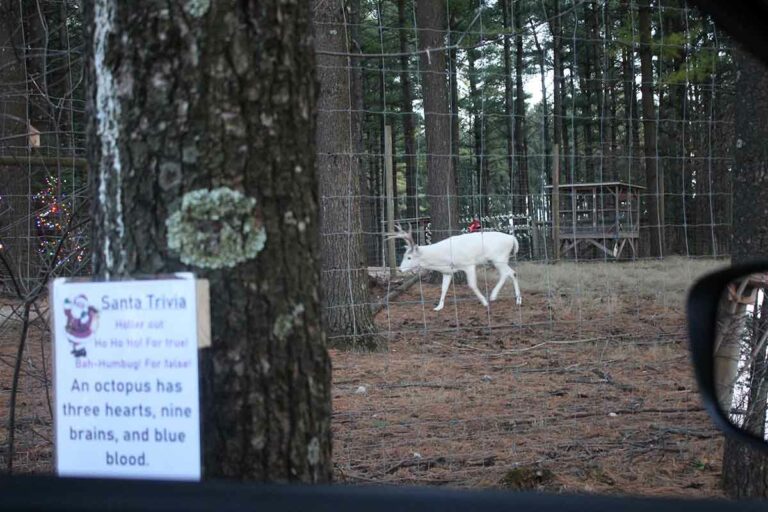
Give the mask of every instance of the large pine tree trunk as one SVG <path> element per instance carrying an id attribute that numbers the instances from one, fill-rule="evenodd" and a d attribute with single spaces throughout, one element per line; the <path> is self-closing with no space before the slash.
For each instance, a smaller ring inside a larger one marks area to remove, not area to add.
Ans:
<path id="1" fill-rule="evenodd" d="M 601 125 L 603 152 L 603 171 L 604 181 L 616 181 L 618 177 L 615 161 L 617 118 L 616 120 L 615 81 L 615 54 L 612 49 L 614 20 L 619 13 L 617 8 L 612 8 L 606 3 L 600 6 L 598 24 L 603 26 L 603 40 L 600 44 L 600 62 L 602 77 L 602 82 Z"/>
<path id="2" fill-rule="evenodd" d="M 692 160 L 691 167 L 695 177 L 695 195 L 691 201 L 693 208 L 693 214 L 690 222 L 693 226 L 695 254 L 702 255 L 711 255 L 711 231 L 708 226 L 712 224 L 709 205 L 710 196 L 708 192 L 710 185 L 706 162 L 701 158 Z M 693 85 L 693 103 L 697 105 L 697 120 L 702 127 L 707 120 L 706 95 L 701 85 Z M 700 129 L 694 132 L 690 146 L 703 154 L 706 150 L 706 130 Z"/>
<path id="3" fill-rule="evenodd" d="M 625 137 L 624 141 L 625 147 L 624 152 L 626 156 L 625 163 L 621 175 L 622 179 L 629 180 L 631 176 L 635 176 L 640 151 L 639 120 L 639 111 L 637 97 L 637 89 L 635 81 L 635 65 L 634 54 L 629 47 L 622 50 L 622 76 L 624 103 Z"/>
<path id="4" fill-rule="evenodd" d="M 384 209 L 386 204 L 383 179 L 384 175 L 383 160 L 383 156 L 381 144 L 382 137 L 380 132 L 381 126 L 375 126 L 374 123 L 370 123 L 368 133 L 368 154 L 373 156 L 368 159 L 372 166 L 370 176 L 372 202 L 374 210 L 374 221 L 373 223 L 376 235 L 376 248 L 378 256 L 383 259 L 384 242 L 383 237 L 379 236 L 383 228 L 383 222 L 386 217 Z M 373 79 L 365 80 L 371 87 L 378 78 L 378 72 L 377 77 Z"/>
<path id="5" fill-rule="evenodd" d="M 622 13 L 618 5 L 612 10 L 606 4 L 604 15 L 606 21 L 605 30 L 605 41 L 610 42 L 604 56 L 606 66 L 605 73 L 605 84 L 607 99 L 608 119 L 606 125 L 608 133 L 607 140 L 608 148 L 612 155 L 615 151 L 617 146 L 617 137 L 618 125 L 616 99 L 616 52 L 613 48 L 615 21 Z M 614 164 L 612 179 L 618 179 Z"/>
<path id="6" fill-rule="evenodd" d="M 592 97 L 595 104 L 595 112 L 596 120 L 594 124 L 596 139 L 592 154 L 593 164 L 597 181 L 606 181 L 604 156 L 607 152 L 607 141 L 605 120 L 606 116 L 605 109 L 605 67 L 602 35 L 600 31 L 602 2 L 593 1 L 588 22 L 593 71 L 593 78 L 590 83 L 592 90 Z"/>
<path id="7" fill-rule="evenodd" d="M 385 173 L 386 166 L 385 155 L 386 141 L 385 137 L 387 121 L 386 111 L 388 106 L 386 101 L 385 62 L 384 58 L 379 59 L 379 68 L 376 75 L 378 83 L 378 101 L 377 110 L 383 114 L 376 116 L 378 123 L 378 138 L 379 146 L 376 152 L 378 155 L 379 164 L 382 171 L 381 179 L 383 183 L 382 188 L 382 194 L 381 198 L 383 207 L 381 211 L 383 220 L 387 218 L 386 210 L 388 206 L 386 195 L 387 186 L 385 182 L 386 178 Z M 378 1 L 378 16 L 382 18 L 382 0 Z"/>
<path id="8" fill-rule="evenodd" d="M 523 84 L 523 76 L 525 72 L 524 59 L 523 32 L 523 18 L 521 10 L 522 0 L 511 0 L 512 9 L 511 11 L 512 23 L 515 28 L 515 70 L 516 80 L 515 103 L 515 151 L 517 159 L 517 174 L 516 185 L 513 198 L 513 211 L 517 214 L 526 213 L 526 204 L 529 191 L 528 168 L 525 122 L 526 111 L 525 94 Z"/>
<path id="9" fill-rule="evenodd" d="M 544 173 L 547 181 L 551 181 L 551 175 L 550 156 L 552 151 L 551 146 L 549 123 L 549 111 L 547 99 L 546 77 L 545 56 L 545 51 L 536 34 L 536 28 L 531 18 L 531 30 L 536 48 L 539 55 L 539 65 L 542 97 L 541 101 L 542 105 L 543 131 L 544 161 Z"/>
<path id="10" fill-rule="evenodd" d="M 733 48 L 734 59 L 738 73 L 736 88 L 739 92 L 735 100 L 735 164 L 733 172 L 733 196 L 739 199 L 733 203 L 733 216 L 732 259 L 734 264 L 762 258 L 768 253 L 768 224 L 757 220 L 765 218 L 768 201 L 768 146 L 765 142 L 768 138 L 768 125 L 764 122 L 768 115 L 768 70 L 759 62 L 738 48 Z M 745 498 L 768 497 L 768 456 L 738 441 L 726 438 L 723 459 L 723 486 L 727 494 L 735 498 Z M 764 429 L 765 416 L 758 424 Z"/>
<path id="11" fill-rule="evenodd" d="M 401 56 L 400 61 L 401 66 L 400 79 L 402 102 L 401 106 L 405 156 L 406 198 L 406 216 L 411 219 L 418 216 L 417 178 L 416 151 L 411 78 L 409 68 L 409 58 L 407 54 L 409 50 L 408 37 L 406 30 L 405 0 L 397 0 L 398 6 L 398 12 L 399 40 Z"/>
<path id="12" fill-rule="evenodd" d="M 683 188 L 680 154 L 686 152 L 681 144 L 681 136 L 684 131 L 689 131 L 689 127 L 683 124 L 686 118 L 685 107 L 686 85 L 683 80 L 670 81 L 664 77 L 681 71 L 686 59 L 686 47 L 665 56 L 662 51 L 658 80 L 660 92 L 664 92 L 659 101 L 659 130 L 660 178 L 666 198 L 664 202 L 663 218 L 674 226 L 665 230 L 666 237 L 665 246 L 669 253 L 686 253 L 684 230 L 675 226 L 683 217 L 681 196 Z M 678 0 L 673 0 L 666 3 L 661 23 L 663 40 L 671 40 L 685 33 L 683 3 Z"/>
<path id="13" fill-rule="evenodd" d="M 577 90 L 575 77 L 577 66 L 577 58 L 571 48 L 571 58 L 568 63 L 569 75 L 569 82 L 571 93 L 574 99 L 571 101 L 572 111 L 571 116 L 572 138 L 573 144 L 570 153 L 571 157 L 570 174 L 568 177 L 569 182 L 575 183 L 584 179 L 583 166 L 583 159 L 580 154 L 578 131 L 579 126 L 576 120 L 578 103 L 574 101 L 577 96 Z"/>
<path id="14" fill-rule="evenodd" d="M 448 52 L 448 60 L 449 82 L 451 130 L 451 144 L 450 148 L 453 165 L 453 174 L 457 196 L 457 210 L 460 206 L 459 197 L 466 193 L 462 188 L 461 162 L 460 158 L 461 150 L 460 116 L 459 97 L 459 76 L 458 39 L 463 33 L 459 31 L 457 23 L 457 9 L 451 9 L 450 3 L 448 3 L 449 31 L 447 40 L 451 43 Z M 433 273 L 432 280 L 443 279 L 437 273 Z"/>
<path id="15" fill-rule="evenodd" d="M 363 246 L 359 181 L 360 171 L 359 159 L 355 151 L 358 135 L 352 114 L 351 63 L 347 57 L 327 55 L 322 52 L 344 53 L 348 47 L 344 15 L 340 3 L 315 0 L 313 4 L 318 68 L 317 74 L 320 85 L 318 101 L 317 164 L 321 205 L 320 212 L 322 279 L 322 286 L 325 322 L 330 344 L 346 348 L 376 349 L 382 340 L 376 333 L 369 304 L 368 275 Z"/>
<path id="16" fill-rule="evenodd" d="M 591 13 L 590 2 L 586 2 L 583 8 L 585 41 L 578 41 L 578 47 L 574 42 L 574 53 L 580 60 L 577 72 L 581 94 L 581 117 L 580 124 L 582 135 L 584 156 L 583 165 L 584 180 L 588 182 L 596 181 L 593 156 L 594 156 L 593 135 L 593 107 L 596 103 L 593 92 L 594 87 L 593 72 L 593 51 L 592 35 L 590 31 L 592 17 Z"/>
<path id="17" fill-rule="evenodd" d="M 478 213 L 482 216 L 490 215 L 490 168 L 487 147 L 488 137 L 487 133 L 488 125 L 482 88 L 486 86 L 485 79 L 479 79 L 483 69 L 475 67 L 476 62 L 481 56 L 480 49 L 471 49 L 467 51 L 469 70 L 471 102 L 474 110 L 475 146 L 475 151 L 477 166 L 477 200 Z M 484 7 L 481 1 L 474 0 L 472 17 Z M 479 89 L 477 84 L 481 85 Z"/>
<path id="18" fill-rule="evenodd" d="M 647 214 L 645 222 L 650 234 L 649 240 L 650 256 L 655 257 L 663 257 L 663 245 L 664 237 L 663 230 L 662 203 L 661 187 L 659 178 L 657 152 L 657 136 L 655 107 L 653 95 L 654 76 L 651 49 L 651 17 L 649 0 L 642 0 L 639 5 L 638 16 L 638 27 L 640 39 L 639 48 L 641 67 L 641 83 L 643 130 L 643 139 L 645 174 L 646 178 L 645 203 Z"/>
<path id="19" fill-rule="evenodd" d="M 733 183 L 731 173 L 723 172 L 716 172 L 715 177 L 715 189 L 725 196 L 720 196 L 716 202 L 713 214 L 716 219 L 731 218 L 732 212 Z M 732 123 L 717 123 L 712 126 L 712 138 L 713 144 L 709 149 L 712 154 L 724 154 L 732 147 L 733 127 Z M 718 118 L 725 119 L 731 118 L 733 99 L 729 91 L 718 91 L 716 87 L 712 92 L 712 97 L 714 112 Z M 715 233 L 718 238 L 717 243 L 718 254 L 731 254 L 730 226 L 726 225 L 715 226 Z M 724 75 L 722 71 L 716 76 L 720 80 Z M 691 180 L 687 179 L 686 184 L 690 189 Z"/>
<path id="20" fill-rule="evenodd" d="M 556 72 L 559 78 L 560 83 L 559 87 L 561 98 L 561 116 L 560 121 L 562 134 L 561 137 L 562 141 L 561 158 L 561 171 L 563 175 L 567 177 L 567 181 L 571 181 L 573 163 L 570 157 L 572 153 L 569 128 L 571 121 L 571 116 L 567 115 L 568 111 L 567 99 L 568 97 L 566 86 L 564 57 L 563 50 L 564 46 L 563 41 L 563 28 L 562 23 L 559 23 L 560 41 L 560 55 L 559 66 Z M 571 94 L 575 94 L 572 88 Z M 574 139 L 574 147 L 576 143 Z"/>
<path id="21" fill-rule="evenodd" d="M 504 33 L 503 44 L 504 84 L 504 97 L 506 136 L 507 168 L 509 180 L 509 192 L 511 197 L 515 190 L 515 178 L 514 174 L 515 160 L 514 138 L 515 134 L 514 129 L 514 113 L 511 50 L 512 43 L 510 33 L 512 32 L 511 21 L 511 0 L 501 0 L 502 16 Z"/>
<path id="22" fill-rule="evenodd" d="M 445 4 L 443 0 L 416 0 L 416 17 L 419 34 L 420 65 L 424 102 L 427 160 L 427 189 L 434 243 L 455 234 L 458 230 L 458 207 L 451 148 L 450 103 L 446 70 L 445 46 L 446 20 Z"/>
<path id="23" fill-rule="evenodd" d="M 453 166 L 453 173 L 456 190 L 459 195 L 462 193 L 460 172 L 461 173 L 460 151 L 461 153 L 460 129 L 459 104 L 458 79 L 458 62 L 457 49 L 453 46 L 449 51 L 450 83 L 450 91 L 451 133 L 451 150 Z"/>
<path id="24" fill-rule="evenodd" d="M 622 79 L 622 94 L 624 102 L 623 108 L 624 120 L 624 129 L 623 152 L 627 159 L 625 166 L 622 166 L 622 180 L 628 174 L 631 167 L 631 162 L 629 162 L 630 151 L 634 152 L 637 149 L 633 147 L 632 136 L 635 112 L 633 107 L 634 77 L 631 67 L 632 52 L 626 47 L 621 49 Z"/>
<path id="25" fill-rule="evenodd" d="M 365 123 L 365 104 L 363 67 L 363 59 L 352 58 L 351 80 L 353 109 L 352 116 L 355 153 L 357 157 L 359 167 L 360 195 L 360 205 L 363 233 L 363 246 L 366 256 L 367 265 L 377 267 L 380 263 L 378 258 L 377 245 L 381 238 L 375 221 L 376 202 L 371 192 L 370 177 L 371 159 L 366 157 L 365 144 L 363 135 Z M 349 18 L 350 52 L 355 55 L 362 52 L 362 39 L 360 31 L 361 7 L 361 0 L 350 0 L 349 5 Z"/>
<path id="26" fill-rule="evenodd" d="M 472 204 L 473 214 L 481 216 L 487 214 L 487 185 L 485 181 L 485 170 L 487 163 L 484 146 L 484 118 L 482 108 L 482 103 L 478 89 L 478 71 L 475 66 L 478 55 L 477 49 L 467 49 L 467 70 L 469 86 L 470 104 L 472 115 L 472 124 L 474 163 L 474 178 L 475 188 L 471 192 L 473 196 Z"/>
<path id="27" fill-rule="evenodd" d="M 317 183 L 315 169 L 315 70 L 308 3 L 278 0 L 198 2 L 143 0 L 127 3 L 110 0 L 85 1 L 90 32 L 87 47 L 95 63 L 88 71 L 89 130 L 93 201 L 93 259 L 95 275 L 111 277 L 163 273 L 189 269 L 211 281 L 212 346 L 201 353 L 201 378 L 204 473 L 209 478 L 323 482 L 331 480 L 330 369 L 318 302 L 320 274 Z M 187 225 L 208 239 L 210 264 L 199 254 L 184 251 L 187 266 L 169 246 L 166 220 L 179 209 L 182 195 L 222 186 L 256 200 L 255 209 L 241 216 Z M 233 245 L 219 245 L 222 226 L 227 226 L 239 237 L 246 236 L 242 226 L 251 224 L 260 217 L 267 239 L 262 252 L 238 258 Z M 233 267 L 210 268 L 228 262 Z"/>
<path id="28" fill-rule="evenodd" d="M 553 41 L 552 45 L 554 78 L 553 83 L 553 143 L 560 146 L 560 155 L 567 154 L 564 150 L 563 137 L 563 88 L 564 82 L 562 74 L 563 69 L 562 62 L 560 6 L 560 0 L 553 0 L 552 16 L 549 19 L 549 27 Z M 562 170 L 562 166 L 558 167 Z"/>

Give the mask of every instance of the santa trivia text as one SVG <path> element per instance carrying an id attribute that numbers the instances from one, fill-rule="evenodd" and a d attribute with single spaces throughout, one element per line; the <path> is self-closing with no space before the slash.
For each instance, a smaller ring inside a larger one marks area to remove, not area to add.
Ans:
<path id="1" fill-rule="evenodd" d="M 101 301 L 101 306 L 103 311 L 112 310 L 177 310 L 186 309 L 187 305 L 185 297 L 181 296 L 171 296 L 148 294 L 142 298 L 133 296 L 121 297 L 111 297 L 107 295 L 102 296 Z"/>

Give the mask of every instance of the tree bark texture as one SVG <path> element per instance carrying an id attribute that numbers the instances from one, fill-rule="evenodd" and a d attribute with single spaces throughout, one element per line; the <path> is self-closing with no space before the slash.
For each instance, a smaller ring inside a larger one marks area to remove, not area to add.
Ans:
<path id="1" fill-rule="evenodd" d="M 511 11 L 512 23 L 515 28 L 515 70 L 516 80 L 515 103 L 515 151 L 517 159 L 517 178 L 513 198 L 513 212 L 517 214 L 526 214 L 526 202 L 529 191 L 528 166 L 525 121 L 526 109 L 523 77 L 525 73 L 523 35 L 523 18 L 521 10 L 521 0 L 511 0 Z"/>
<path id="2" fill-rule="evenodd" d="M 510 195 L 514 194 L 515 186 L 515 178 L 514 174 L 515 160 L 514 135 L 515 137 L 514 118 L 513 87 L 512 78 L 511 49 L 512 44 L 510 34 L 512 30 L 510 17 L 511 17 L 511 0 L 501 0 L 502 17 L 504 33 L 503 44 L 504 84 L 504 105 L 506 136 L 507 168 L 509 179 L 509 189 Z"/>
<path id="3" fill-rule="evenodd" d="M 408 36 L 405 29 L 406 25 L 405 0 L 397 0 L 398 8 L 398 13 L 399 39 L 400 50 L 401 54 L 400 61 L 401 68 L 400 79 L 402 102 L 401 108 L 405 155 L 406 201 L 406 217 L 411 218 L 418 217 L 417 174 L 415 133 L 413 107 L 413 96 L 409 63 L 409 56 L 405 53 L 409 52 Z"/>
<path id="4" fill-rule="evenodd" d="M 450 71 L 449 77 L 450 85 L 451 142 L 451 150 L 453 166 L 453 173 L 456 190 L 458 195 L 464 193 L 461 182 L 461 178 L 462 168 L 460 159 L 461 147 L 458 80 L 458 62 L 457 49 L 453 46 L 449 51 L 449 59 L 448 59 Z"/>
<path id="5" fill-rule="evenodd" d="M 350 87 L 352 70 L 348 58 L 319 53 L 317 57 L 317 73 L 320 85 L 318 101 L 317 166 L 321 205 L 320 211 L 322 276 L 321 280 L 325 322 L 330 344 L 346 348 L 376 349 L 381 340 L 377 335 L 369 305 L 367 264 L 364 257 L 360 197 L 360 162 L 355 150 L 357 135 L 352 115 L 353 92 Z M 312 2 L 315 26 L 315 43 L 317 51 L 343 53 L 348 49 L 347 29 L 341 3 L 315 0 Z"/>
<path id="6" fill-rule="evenodd" d="M 593 126 L 596 139 L 590 154 L 595 176 L 598 181 L 606 181 L 604 174 L 604 162 L 603 157 L 606 153 L 605 106 L 605 85 L 604 74 L 603 35 L 600 30 L 601 22 L 601 10 L 603 2 L 593 1 L 589 13 L 588 23 L 589 27 L 588 37 L 591 41 L 590 48 L 593 76 L 590 82 L 592 91 L 592 96 L 595 106 L 595 113 L 596 119 Z"/>
<path id="7" fill-rule="evenodd" d="M 614 180 L 618 179 L 614 155 L 617 148 L 617 142 L 618 124 L 616 98 L 616 56 L 613 50 L 608 48 L 608 42 L 612 42 L 615 38 L 614 34 L 615 20 L 622 14 L 618 7 L 611 8 L 608 4 L 603 4 L 602 17 L 605 21 L 604 28 L 604 38 L 606 45 L 602 47 L 602 56 L 604 79 L 604 98 L 603 102 L 608 112 L 607 120 L 604 120 L 606 134 L 605 141 L 609 158 L 609 175 L 607 179 Z"/>
<path id="8" fill-rule="evenodd" d="M 684 168 L 679 159 L 674 157 L 685 153 L 685 145 L 682 138 L 683 134 L 691 131 L 686 121 L 686 108 L 687 86 L 684 80 L 665 80 L 663 75 L 667 75 L 680 72 L 687 64 L 686 48 L 682 48 L 665 56 L 662 52 L 659 73 L 659 88 L 664 94 L 659 101 L 659 116 L 660 120 L 658 130 L 660 161 L 660 180 L 663 180 L 663 190 L 666 196 L 662 213 L 665 225 L 672 224 L 670 228 L 665 229 L 665 247 L 669 253 L 686 254 L 686 241 L 685 230 L 677 227 L 676 219 L 683 219 L 683 202 L 681 198 L 690 169 Z M 677 35 L 686 33 L 685 21 L 682 1 L 672 0 L 664 5 L 672 11 L 664 12 L 661 22 L 661 36 L 663 41 L 672 40 Z M 707 128 L 700 130 L 707 133 L 711 130 Z"/>
<path id="9" fill-rule="evenodd" d="M 629 180 L 631 176 L 634 176 L 636 171 L 636 163 L 640 161 L 639 115 L 639 111 L 637 97 L 637 89 L 635 81 L 635 71 L 634 54 L 630 48 L 622 49 L 622 81 L 623 87 L 625 123 L 626 129 L 624 143 L 626 147 L 624 152 L 627 155 L 625 164 L 620 175 L 623 180 Z"/>
<path id="10" fill-rule="evenodd" d="M 444 0 L 416 0 L 416 19 L 419 30 L 420 68 L 424 101 L 427 160 L 427 192 L 430 209 L 433 243 L 451 236 L 459 231 L 458 214 L 458 200 L 451 151 L 451 124 L 445 49 L 446 17 Z"/>
<path id="11" fill-rule="evenodd" d="M 367 265 L 374 266 L 379 264 L 376 248 L 380 236 L 375 221 L 375 201 L 372 195 L 369 180 L 371 163 L 369 158 L 365 157 L 366 153 L 363 132 L 365 124 L 364 82 L 363 71 L 363 59 L 358 59 L 353 57 L 351 61 L 351 81 L 353 110 L 352 117 L 355 153 L 357 157 L 359 168 L 360 205 L 363 230 L 363 245 Z M 357 54 L 362 52 L 362 39 L 360 30 L 361 0 L 349 0 L 349 17 L 350 53 Z"/>
<path id="12" fill-rule="evenodd" d="M 88 106 L 93 204 L 93 258 L 95 275 L 114 277 L 193 270 L 211 283 L 212 346 L 200 352 L 204 476 L 254 480 L 327 482 L 331 479 L 330 370 L 319 306 L 320 265 L 317 182 L 315 171 L 315 65 L 308 3 L 289 0 L 199 2 L 138 0 L 129 4 L 115 0 L 84 2 L 89 30 Z M 254 199 L 268 238 L 259 255 L 230 268 L 211 270 L 185 266 L 167 247 L 166 219 L 178 208 L 185 192 L 226 186 Z"/>
<path id="13" fill-rule="evenodd" d="M 564 87 L 561 40 L 560 0 L 553 0 L 552 16 L 549 21 L 549 27 L 553 41 L 552 45 L 554 78 L 553 83 L 553 143 L 563 149 L 562 153 L 567 155 L 567 149 L 564 143 L 563 137 L 564 101 Z"/>
<path id="14" fill-rule="evenodd" d="M 732 261 L 736 264 L 764 258 L 768 252 L 768 225 L 756 219 L 764 218 L 768 202 L 768 147 L 765 142 L 768 138 L 768 126 L 765 122 L 768 111 L 768 70 L 758 61 L 741 49 L 734 48 L 733 53 L 738 75 L 736 87 L 735 112 L 735 166 L 733 172 L 733 196 L 738 199 L 733 205 Z M 734 498 L 768 498 L 768 456 L 736 440 L 726 438 L 723 457 L 723 486 L 727 494 Z"/>
<path id="15" fill-rule="evenodd" d="M 473 196 L 473 214 L 483 216 L 488 214 L 488 190 L 489 168 L 485 145 L 486 139 L 486 125 L 483 107 L 482 94 L 478 88 L 478 79 L 479 71 L 474 64 L 480 55 L 477 49 L 467 49 L 467 70 L 469 86 L 470 102 L 472 113 L 472 123 L 474 144 L 473 149 L 475 160 L 474 172 L 476 187 L 472 192 Z"/>
<path id="16" fill-rule="evenodd" d="M 583 145 L 582 172 L 582 179 L 586 182 L 592 182 L 596 181 L 593 156 L 594 156 L 593 134 L 593 112 L 592 108 L 595 103 L 594 96 L 593 65 L 593 44 L 591 40 L 591 2 L 585 2 L 583 10 L 583 28 L 586 41 L 572 42 L 573 48 L 572 52 L 577 62 L 577 73 L 579 88 L 582 92 L 580 106 L 581 118 L 578 125 L 581 129 Z"/>
<path id="17" fill-rule="evenodd" d="M 542 105 L 542 123 L 543 125 L 542 134 L 544 153 L 544 166 L 545 180 L 551 182 L 551 170 L 550 166 L 552 149 L 551 145 L 549 125 L 549 111 L 547 99 L 546 76 L 545 57 L 546 57 L 544 48 L 540 43 L 538 39 L 533 21 L 531 19 L 531 25 L 534 42 L 539 56 L 539 63 L 542 97 L 541 101 Z"/>
<path id="18" fill-rule="evenodd" d="M 362 210 L 364 230 L 364 243 L 367 253 L 369 262 L 374 266 L 383 264 L 381 250 L 382 239 L 381 235 L 380 210 L 381 196 L 379 184 L 380 166 L 380 159 L 378 155 L 378 140 L 372 123 L 366 122 L 365 113 L 370 106 L 368 96 L 362 93 L 361 102 L 361 128 L 363 132 L 361 151 L 365 156 L 361 179 Z M 370 73 L 364 73 L 362 69 L 363 65 L 362 60 L 357 63 L 360 67 L 359 75 L 362 91 L 370 90 L 374 79 Z"/>
<path id="19" fill-rule="evenodd" d="M 649 231 L 649 241 L 650 257 L 663 257 L 663 245 L 664 237 L 663 230 L 662 203 L 663 199 L 660 186 L 657 153 L 657 137 L 655 105 L 653 95 L 653 74 L 650 8 L 649 0 L 644 0 L 640 2 L 638 11 L 639 47 L 641 66 L 641 86 L 643 126 L 643 138 L 644 160 L 646 181 L 645 202 L 647 214 L 645 223 Z"/>

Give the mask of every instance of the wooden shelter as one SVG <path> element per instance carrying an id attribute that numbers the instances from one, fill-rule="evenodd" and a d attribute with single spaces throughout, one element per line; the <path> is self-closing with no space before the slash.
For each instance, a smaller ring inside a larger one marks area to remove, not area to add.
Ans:
<path id="1" fill-rule="evenodd" d="M 640 234 L 640 201 L 642 192 L 646 187 L 615 181 L 609 182 L 579 183 L 545 187 L 551 194 L 553 233 L 558 256 L 579 255 L 579 247 L 583 245 L 592 246 L 611 258 L 621 258 L 627 248 L 633 257 L 637 257 Z"/>

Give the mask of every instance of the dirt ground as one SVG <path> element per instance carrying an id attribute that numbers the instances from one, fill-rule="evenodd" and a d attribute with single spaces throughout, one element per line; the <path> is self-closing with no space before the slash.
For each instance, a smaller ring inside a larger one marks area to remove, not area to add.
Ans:
<path id="1" fill-rule="evenodd" d="M 47 311 L 43 302 L 32 311 L 19 377 L 18 395 L 16 399 L 15 432 L 13 471 L 19 473 L 50 473 L 52 469 L 52 416 L 50 406 L 52 399 L 50 392 L 50 340 L 46 321 Z M 22 328 L 22 311 L 17 302 L 0 298 L 0 473 L 8 469 L 8 435 L 9 410 L 14 369 Z"/>
<path id="2" fill-rule="evenodd" d="M 334 383 L 334 451 L 338 482 L 452 486 L 466 488 L 505 488 L 571 492 L 679 496 L 719 496 L 721 439 L 699 402 L 688 357 L 682 300 L 691 279 L 723 262 L 673 260 L 667 263 L 591 264 L 551 266 L 524 264 L 518 268 L 524 304 L 516 307 L 509 284 L 488 312 L 464 285 L 453 286 L 443 312 L 431 311 L 439 296 L 439 284 L 417 283 L 377 315 L 379 330 L 389 334 L 389 351 L 372 354 L 333 351 Z M 387 294 L 386 284 L 374 291 L 380 296 Z M 488 290 L 495 284 L 495 276 L 488 275 Z"/>
<path id="3" fill-rule="evenodd" d="M 523 306 L 515 306 L 511 285 L 506 285 L 499 300 L 486 311 L 465 285 L 453 286 L 442 312 L 431 311 L 439 296 L 439 285 L 420 282 L 392 300 L 375 317 L 382 334 L 388 341 L 388 350 L 379 354 L 331 351 L 334 369 L 333 398 L 334 461 L 336 482 L 351 484 L 431 485 L 470 488 L 538 489 L 547 491 L 702 497 L 719 495 L 721 438 L 700 406 L 689 362 L 684 327 L 683 297 L 694 277 L 724 263 L 713 260 L 669 260 L 659 262 L 561 264 L 557 266 L 527 263 L 517 266 L 523 295 Z M 41 318 L 32 323 L 20 381 L 14 467 L 20 473 L 52 471 L 51 419 L 46 391 L 50 371 L 46 327 Z M 0 321 L 0 468 L 6 468 L 8 403 L 20 321 Z M 380 285 L 372 292 L 380 299 L 398 283 Z M 489 272 L 487 290 L 496 282 Z M 480 288 L 486 290 L 486 279 L 480 276 Z M 0 303 L 7 317 L 9 303 Z"/>

